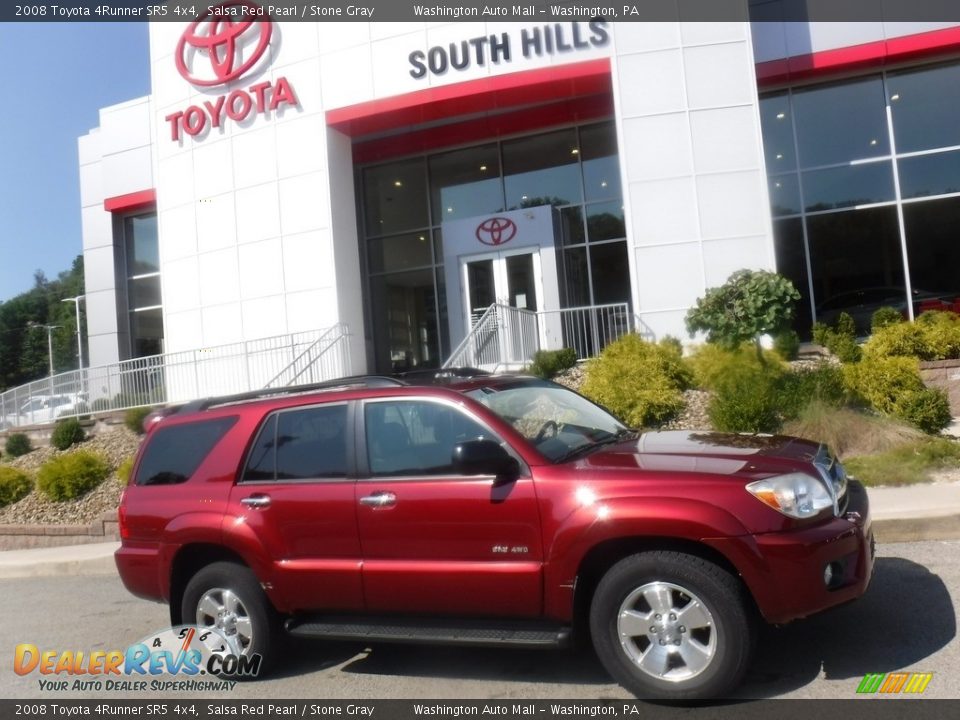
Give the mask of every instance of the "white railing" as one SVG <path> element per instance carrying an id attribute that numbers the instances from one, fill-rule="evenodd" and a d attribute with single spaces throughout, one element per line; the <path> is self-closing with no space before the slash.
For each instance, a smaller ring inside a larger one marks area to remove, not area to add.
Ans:
<path id="1" fill-rule="evenodd" d="M 146 357 L 59 374 L 0 393 L 0 429 L 50 423 L 59 418 L 121 410 L 139 406 L 167 404 L 285 385 L 311 383 L 349 375 L 348 335 L 346 326 L 341 324 L 329 329 L 297 333 L 195 350 Z"/>
<path id="2" fill-rule="evenodd" d="M 565 347 L 574 349 L 578 359 L 587 359 L 600 353 L 607 345 L 635 328 L 635 320 L 627 303 L 619 303 L 534 312 L 499 304 L 491 305 L 474 324 L 472 329 L 454 351 L 442 367 L 474 367 L 494 372 L 503 369 L 517 369 L 530 362 L 537 350 L 557 350 Z"/>
<path id="3" fill-rule="evenodd" d="M 558 309 L 538 312 L 544 338 L 544 349 L 553 350 L 563 348 L 573 348 L 579 360 L 596 356 L 610 343 L 634 329 L 633 318 L 627 303 L 600 305 Z"/>
<path id="4" fill-rule="evenodd" d="M 264 387 L 273 388 L 314 383 L 345 375 L 349 359 L 347 341 L 348 335 L 346 325 L 341 323 L 334 326 L 327 331 L 301 353 L 285 368 L 267 383 Z"/>
<path id="5" fill-rule="evenodd" d="M 539 347 L 539 329 L 536 312 L 500 304 L 492 304 L 474 324 L 472 329 L 443 365 L 442 368 L 457 367 L 473 367 L 492 371 L 518 368 L 530 362 L 534 353 Z"/>

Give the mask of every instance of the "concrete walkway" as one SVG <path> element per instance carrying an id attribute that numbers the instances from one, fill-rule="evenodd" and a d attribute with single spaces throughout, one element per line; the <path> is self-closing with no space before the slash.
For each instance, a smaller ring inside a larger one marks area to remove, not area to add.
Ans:
<path id="1" fill-rule="evenodd" d="M 885 487 L 869 489 L 874 532 L 879 543 L 902 542 L 924 540 L 960 540 L 960 482 L 945 482 L 901 487 Z M 37 549 L 0 551 L 0 579 L 26 577 L 70 575 L 108 575 L 117 573 L 112 555 L 119 546 L 118 542 L 101 543 Z"/>

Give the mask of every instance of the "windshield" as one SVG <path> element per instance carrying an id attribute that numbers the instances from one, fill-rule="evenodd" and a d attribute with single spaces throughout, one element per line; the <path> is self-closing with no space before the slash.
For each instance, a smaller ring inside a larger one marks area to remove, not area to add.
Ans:
<path id="1" fill-rule="evenodd" d="M 526 438 L 532 442 L 543 455 L 555 462 L 563 461 L 576 451 L 614 440 L 628 432 L 627 428 L 606 411 L 570 390 L 549 381 L 522 380 L 515 385 L 499 385 L 495 387 L 484 387 L 469 391 L 467 395 L 481 403 L 508 422 Z"/>

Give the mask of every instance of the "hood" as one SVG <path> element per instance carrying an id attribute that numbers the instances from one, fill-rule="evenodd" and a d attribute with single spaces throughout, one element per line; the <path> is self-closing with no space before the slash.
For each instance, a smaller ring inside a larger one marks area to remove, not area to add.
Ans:
<path id="1" fill-rule="evenodd" d="M 652 471 L 706 473 L 720 475 L 762 475 L 783 472 L 785 468 L 813 462 L 819 447 L 817 443 L 789 436 L 724 433 L 708 431 L 663 431 L 643 433 L 638 439 L 603 448 L 585 457 L 583 463 L 594 468 L 623 469 L 633 468 Z"/>

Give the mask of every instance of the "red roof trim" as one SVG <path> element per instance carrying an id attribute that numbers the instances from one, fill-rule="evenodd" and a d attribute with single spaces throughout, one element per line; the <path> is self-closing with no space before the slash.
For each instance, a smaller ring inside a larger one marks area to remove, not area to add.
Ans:
<path id="1" fill-rule="evenodd" d="M 156 203 L 156 189 L 147 189 L 105 199 L 103 204 L 106 211 L 114 213 L 119 213 L 128 212 L 155 207 Z"/>

